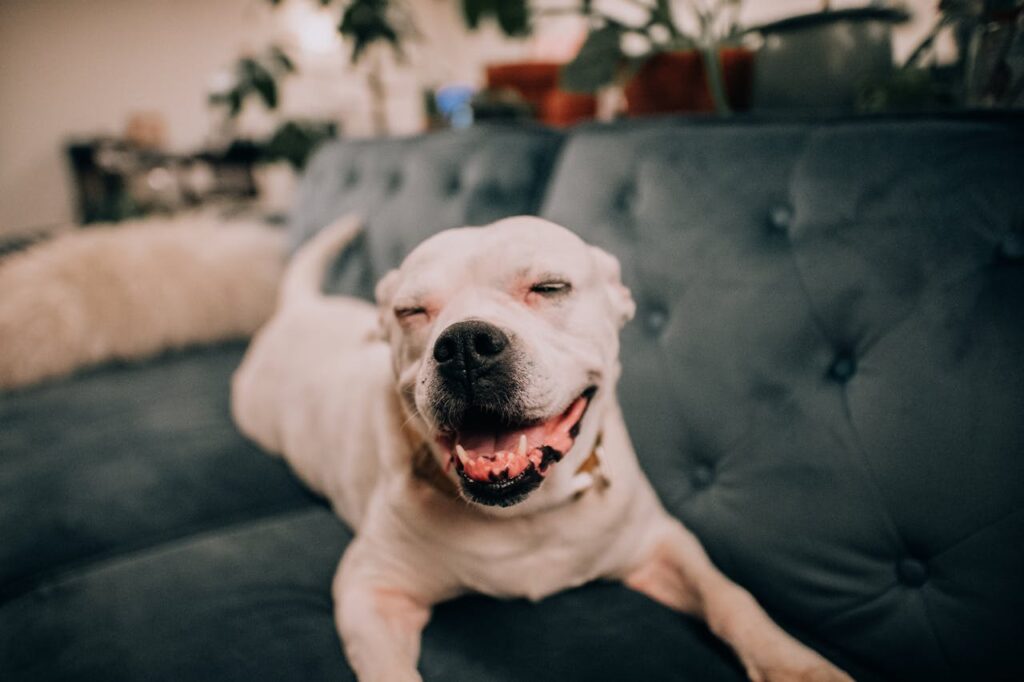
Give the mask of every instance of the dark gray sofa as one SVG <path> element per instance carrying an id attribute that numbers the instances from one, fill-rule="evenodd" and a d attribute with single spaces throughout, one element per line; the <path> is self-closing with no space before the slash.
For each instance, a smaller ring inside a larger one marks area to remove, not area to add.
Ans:
<path id="1" fill-rule="evenodd" d="M 539 129 L 483 128 L 406 140 L 339 142 L 320 151 L 307 171 L 290 228 L 297 244 L 342 212 L 362 210 L 370 229 L 329 275 L 329 290 L 368 297 L 375 279 L 424 237 L 442 228 L 533 212 L 563 223 L 619 256 L 639 313 L 623 334 L 622 402 L 641 461 L 666 505 L 694 530 L 722 570 L 752 591 L 783 626 L 861 679 L 1024 679 L 1024 334 L 1024 119 L 969 116 L 961 118 L 705 122 L 673 119 L 582 128 L 566 136 Z M 106 366 L 62 381 L 0 397 L 0 680 L 351 680 L 332 626 L 329 582 L 350 533 L 275 460 L 264 456 L 235 432 L 228 416 L 228 380 L 245 347 L 241 343 L 171 354 L 137 366 Z M 440 606 L 425 633 L 421 669 L 428 680 L 740 680 L 743 671 L 704 628 L 614 584 L 572 590 L 538 604 L 471 597 Z"/>

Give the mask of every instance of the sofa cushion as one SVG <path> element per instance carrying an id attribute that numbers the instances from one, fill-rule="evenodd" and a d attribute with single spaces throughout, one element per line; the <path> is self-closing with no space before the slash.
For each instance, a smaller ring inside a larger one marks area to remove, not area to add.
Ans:
<path id="1" fill-rule="evenodd" d="M 352 680 L 333 626 L 330 582 L 350 533 L 327 509 L 313 508 L 201 533 L 103 561 L 63 576 L 0 606 L 0 664 L 5 681 L 118 680 Z M 562 594 L 537 606 L 524 601 L 499 602 L 478 596 L 440 605 L 425 632 L 421 668 L 426 680 L 503 682 L 614 679 L 739 681 L 743 675 L 731 654 L 696 621 L 685 619 L 620 586 L 596 585 Z"/>
<path id="2" fill-rule="evenodd" d="M 482 126 L 462 131 L 451 131 L 410 138 L 336 141 L 320 150 L 312 159 L 301 184 L 291 222 L 292 243 L 297 246 L 338 217 L 356 211 L 366 220 L 366 230 L 327 278 L 327 291 L 372 298 L 374 284 L 389 269 L 396 266 L 410 249 L 432 234 L 446 228 L 485 224 L 507 216 L 537 213 L 563 136 L 547 129 L 504 126 Z"/>
<path id="3" fill-rule="evenodd" d="M 717 565 L 754 593 L 780 623 L 848 653 L 868 668 L 895 678 L 960 679 L 1024 674 L 1016 649 L 1024 634 L 1024 298 L 1024 125 L 1017 121 L 885 121 L 755 125 L 669 122 L 591 128 L 574 134 L 564 149 L 543 213 L 618 255 L 639 307 L 636 318 L 623 332 L 621 402 L 642 462 L 665 503 L 701 538 Z"/>
<path id="4" fill-rule="evenodd" d="M 1020 185 L 1024 140 L 1019 119 L 778 123 L 657 122 L 585 128 L 571 135 L 542 212 L 619 255 L 640 308 L 623 335 L 622 403 L 643 465 L 669 508 L 689 523 L 722 569 L 754 592 L 780 622 L 859 679 L 1024 678 L 1014 647 L 1024 636 L 1024 432 L 1024 374 L 1020 352 L 1024 338 L 1024 198 Z M 227 414 L 228 378 L 243 350 L 237 345 L 173 355 L 139 367 L 105 369 L 0 399 L 0 677 L 6 679 L 348 679 L 330 618 L 329 581 L 349 534 L 286 470 L 235 434 Z M 616 585 L 591 585 L 535 604 L 471 597 L 441 606 L 425 632 L 422 665 L 427 680 L 742 679 L 742 671 L 702 627 Z M 331 281 L 334 289 L 369 297 L 373 280 L 428 233 L 463 222 L 479 223 L 501 216 L 429 196 L 387 199 L 384 169 L 458 167 L 458 154 L 481 159 L 493 138 L 472 132 L 400 141 L 346 142 L 327 148 L 306 181 L 296 217 L 296 240 L 353 208 L 368 212 L 371 229 Z M 543 157 L 559 142 L 556 135 L 505 130 L 495 140 L 515 139 L 479 173 L 528 148 Z M 366 186 L 343 189 L 354 149 L 361 168 L 380 170 Z M 437 185 L 431 171 L 413 173 L 417 194 Z M 433 166 L 427 148 L 448 160 Z"/>
<path id="5" fill-rule="evenodd" d="M 265 455 L 238 434 L 228 413 L 229 376 L 241 359 L 244 346 L 237 343 L 173 354 L 139 365 L 113 366 L 21 392 L 0 395 L 0 604 L 31 590 L 43 582 L 76 569 L 224 525 L 315 504 L 311 495 L 293 478 L 282 461 Z"/>

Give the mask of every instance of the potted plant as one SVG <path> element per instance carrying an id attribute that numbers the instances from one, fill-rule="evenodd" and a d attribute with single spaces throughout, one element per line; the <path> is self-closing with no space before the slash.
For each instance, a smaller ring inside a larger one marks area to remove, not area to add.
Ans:
<path id="1" fill-rule="evenodd" d="M 737 21 L 742 0 L 693 0 L 681 8 L 668 0 L 656 0 L 651 6 L 644 3 L 628 4 L 630 11 L 613 15 L 589 2 L 583 1 L 577 10 L 589 19 L 592 28 L 577 57 L 561 71 L 562 84 L 568 89 L 589 92 L 614 83 L 624 86 L 628 114 L 643 114 L 680 111 L 728 113 L 749 107 L 753 53 L 741 44 L 742 34 Z"/>
<path id="2" fill-rule="evenodd" d="M 973 21 L 969 20 L 970 34 L 964 68 L 964 98 L 967 106 L 996 107 L 1024 106 L 1024 2 L 1020 0 L 975 0 Z"/>
<path id="3" fill-rule="evenodd" d="M 259 145 L 259 163 L 254 166 L 253 172 L 261 206 L 269 216 L 284 216 L 291 207 L 299 176 L 307 161 L 318 146 L 336 136 L 337 128 L 332 121 L 287 120 L 280 124 L 272 135 Z"/>
<path id="4" fill-rule="evenodd" d="M 533 113 L 534 117 L 546 124 L 556 126 L 567 126 L 595 117 L 597 106 L 596 97 L 591 93 L 570 92 L 560 86 L 560 72 L 562 64 L 555 62 L 516 62 L 490 65 L 486 69 L 487 89 L 491 92 L 512 91 Z"/>
<path id="5" fill-rule="evenodd" d="M 556 62 L 527 61 L 489 65 L 486 69 L 486 81 L 489 98 L 502 97 L 502 93 L 512 92 L 539 120 L 550 125 L 565 126 L 593 117 L 596 111 L 596 98 L 590 93 L 569 92 L 560 88 L 559 73 L 562 65 Z M 482 19 L 490 15 L 505 35 L 511 37 L 525 36 L 530 33 L 533 14 L 528 0 L 462 0 L 463 16 L 467 27 L 471 30 L 477 29 Z"/>
<path id="6" fill-rule="evenodd" d="M 821 11 L 791 17 L 745 30 L 748 35 L 757 37 L 761 42 L 754 74 L 754 107 L 765 110 L 853 111 L 863 83 L 886 79 L 893 70 L 891 28 L 909 19 L 908 13 L 901 8 L 878 6 L 833 10 L 827 1 Z"/>
<path id="7" fill-rule="evenodd" d="M 279 102 L 280 80 L 296 71 L 293 61 L 280 46 L 272 45 L 261 53 L 241 56 L 222 82 L 208 97 L 209 104 L 223 113 L 222 132 L 228 144 L 223 154 L 224 161 L 233 161 L 245 171 L 263 206 L 271 213 L 282 213 L 288 205 L 297 175 L 316 146 L 336 135 L 336 126 L 330 122 L 288 120 L 281 123 L 266 140 L 240 139 L 235 123 L 246 102 L 251 99 L 259 101 L 270 111 L 277 109 Z"/>
<path id="8" fill-rule="evenodd" d="M 403 3 L 390 0 L 340 0 L 337 4 L 342 5 L 341 18 L 338 27 L 338 33 L 351 42 L 352 48 L 350 59 L 352 65 L 362 64 L 366 56 L 372 54 L 376 57 L 370 63 L 366 71 L 366 83 L 370 95 L 371 117 L 374 127 L 378 133 L 384 133 L 388 130 L 386 111 L 387 92 L 384 86 L 382 52 L 370 50 L 371 46 L 380 45 L 390 47 L 396 58 L 403 59 L 402 43 L 405 38 L 416 35 L 416 29 Z M 323 8 L 335 4 L 335 0 L 317 0 Z M 266 0 L 275 7 L 282 5 L 285 0 Z"/>
<path id="9" fill-rule="evenodd" d="M 246 101 L 252 98 L 259 99 L 268 110 L 277 109 L 279 97 L 279 79 L 295 72 L 294 63 L 280 47 L 274 45 L 256 55 L 243 55 L 216 85 L 208 97 L 208 104 L 223 112 L 222 128 L 228 137 L 234 137 L 234 124 Z"/>
<path id="10" fill-rule="evenodd" d="M 487 72 L 489 96 L 492 100 L 506 98 L 510 91 L 541 120 L 556 125 L 564 125 L 586 117 L 592 117 L 596 104 L 592 95 L 562 92 L 558 86 L 558 64 L 529 62 L 517 64 L 496 65 Z M 352 43 L 351 61 L 354 65 L 363 61 L 373 44 L 388 45 L 399 59 L 403 58 L 402 44 L 406 39 L 419 35 L 404 2 L 397 0 L 318 0 L 322 6 L 341 4 L 342 14 L 338 29 L 340 34 Z M 532 15 L 529 0 L 460 0 L 463 18 L 469 30 L 476 30 L 485 18 L 492 17 L 504 34 L 510 37 L 526 36 L 530 33 Z M 386 94 L 381 71 L 381 54 L 378 50 L 367 72 L 367 85 L 371 96 L 372 116 L 378 133 L 387 130 L 385 111 Z M 276 7 L 286 0 L 266 0 Z"/>
<path id="11" fill-rule="evenodd" d="M 860 107 L 868 111 L 932 108 L 956 106 L 981 107 L 1008 107 L 1024 105 L 1024 0 L 940 0 L 938 15 L 932 27 L 901 66 L 889 78 L 867 84 L 861 94 Z M 938 37 L 946 31 L 950 34 L 956 47 L 956 57 L 950 64 L 938 64 L 935 48 Z"/>

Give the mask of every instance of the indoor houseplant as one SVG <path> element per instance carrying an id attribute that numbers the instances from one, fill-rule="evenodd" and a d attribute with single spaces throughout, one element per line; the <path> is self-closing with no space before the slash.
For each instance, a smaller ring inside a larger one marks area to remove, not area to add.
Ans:
<path id="1" fill-rule="evenodd" d="M 655 4 L 625 3 L 616 11 L 584 0 L 577 9 L 590 20 L 591 30 L 576 58 L 562 69 L 562 82 L 569 90 L 592 91 L 611 84 L 623 84 L 629 112 L 639 114 L 666 111 L 716 111 L 721 114 L 748 106 L 753 53 L 739 43 L 742 35 L 738 22 L 738 15 L 742 0 L 692 0 L 681 7 L 666 0 L 656 0 Z"/>
<path id="2" fill-rule="evenodd" d="M 875 6 L 833 10 L 826 6 L 822 11 L 798 15 L 747 29 L 747 35 L 761 39 L 755 69 L 754 106 L 760 110 L 852 111 L 863 83 L 887 78 L 893 72 L 892 26 L 907 20 L 909 15 L 898 7 Z"/>
<path id="3" fill-rule="evenodd" d="M 570 92 L 560 87 L 559 76 L 561 65 L 556 62 L 524 61 L 489 65 L 486 69 L 486 82 L 488 91 L 512 91 L 532 112 L 534 116 L 543 122 L 558 126 L 568 125 L 593 117 L 596 111 L 596 100 L 592 93 Z M 472 30 L 478 28 L 483 17 L 492 16 L 500 29 L 509 37 L 525 36 L 530 32 L 535 14 L 531 9 L 528 0 L 462 0 L 463 16 L 467 27 Z"/>
<path id="4" fill-rule="evenodd" d="M 865 84 L 858 102 L 861 109 L 867 111 L 933 109 L 958 106 L 975 107 L 1011 107 L 1024 105 L 1024 0 L 940 0 L 938 13 L 931 28 L 905 61 L 890 77 Z M 956 50 L 952 60 L 943 64 L 938 58 L 936 47 L 939 36 L 949 34 Z"/>

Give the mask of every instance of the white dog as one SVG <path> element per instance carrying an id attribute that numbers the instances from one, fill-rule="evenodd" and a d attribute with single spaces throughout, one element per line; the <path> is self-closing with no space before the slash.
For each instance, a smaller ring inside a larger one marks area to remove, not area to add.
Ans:
<path id="1" fill-rule="evenodd" d="M 433 605 L 471 591 L 501 597 L 537 599 L 597 579 L 618 580 L 681 612 L 700 617 L 735 650 L 752 680 L 850 680 L 848 676 L 782 631 L 749 594 L 714 568 L 697 539 L 664 510 L 639 467 L 616 400 L 618 332 L 635 310 L 629 291 L 621 284 L 617 260 L 563 228 L 537 218 L 515 217 L 481 228 L 452 229 L 426 240 L 376 286 L 377 308 L 356 300 L 320 295 L 319 285 L 327 264 L 358 230 L 358 221 L 349 218 L 322 232 L 297 254 L 285 277 L 277 313 L 256 338 L 233 382 L 233 412 L 241 430 L 268 450 L 283 454 L 306 483 L 325 496 L 358 535 L 344 553 L 333 585 L 336 624 L 351 666 L 363 682 L 416 680 L 421 634 Z"/>

